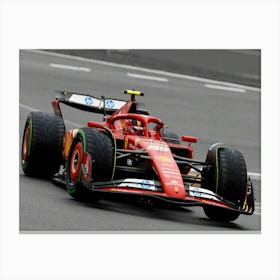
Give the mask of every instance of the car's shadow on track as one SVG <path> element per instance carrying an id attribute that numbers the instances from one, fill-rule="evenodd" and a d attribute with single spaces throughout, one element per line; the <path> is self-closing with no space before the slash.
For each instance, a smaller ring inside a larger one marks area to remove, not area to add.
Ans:
<path id="1" fill-rule="evenodd" d="M 105 226 L 107 233 L 114 233 L 117 226 L 117 231 L 126 232 L 152 232 L 163 233 L 167 232 L 182 233 L 187 233 L 200 232 L 205 233 L 218 232 L 225 233 L 226 231 L 247 230 L 249 229 L 238 224 L 238 220 L 234 223 L 215 222 L 207 219 L 201 207 L 180 207 L 167 204 L 162 205 L 136 201 L 130 197 L 119 199 L 116 198 L 112 199 L 102 198 L 95 203 L 92 196 L 86 201 L 79 201 L 72 198 L 67 194 L 64 185 L 59 185 L 49 184 L 48 180 L 29 178 L 20 173 L 20 184 L 24 187 L 22 191 L 21 201 L 21 205 L 24 205 L 24 199 L 28 200 L 31 193 L 25 191 L 31 182 L 35 187 L 31 190 L 37 192 L 42 199 L 47 195 L 47 199 L 53 200 L 57 200 L 54 204 L 56 203 L 62 207 L 61 209 L 66 209 L 70 206 L 74 210 L 77 206 L 80 210 L 87 209 L 89 215 L 96 210 L 104 211 L 105 217 L 107 211 L 109 220 L 116 219 L 122 224 L 114 223 L 110 229 L 110 224 Z M 49 187 L 54 187 L 57 191 L 53 193 Z M 101 223 L 103 229 L 105 224 Z M 97 231 L 102 229 L 95 229 Z"/>
<path id="2" fill-rule="evenodd" d="M 162 205 L 158 204 L 152 204 L 126 199 L 113 199 L 108 200 L 106 199 L 102 199 L 96 202 L 89 201 L 78 201 L 71 199 L 76 203 L 78 203 L 82 206 L 87 207 L 93 209 L 97 209 L 117 213 L 134 216 L 150 219 L 162 220 L 172 222 L 181 223 L 184 227 L 184 229 L 181 228 L 177 230 L 174 224 L 174 232 L 183 231 L 199 231 L 199 226 L 194 230 L 191 225 L 201 226 L 201 230 L 209 234 L 209 231 L 230 230 L 245 230 L 247 229 L 235 223 L 220 222 L 212 221 L 205 217 L 201 217 L 193 208 L 180 207 L 166 204 Z M 184 226 L 189 225 L 191 229 L 187 229 L 189 228 Z M 195 207 L 197 209 L 201 207 Z M 204 214 L 202 210 L 202 216 Z"/>
<path id="3" fill-rule="evenodd" d="M 247 229 L 233 222 L 222 222 L 212 221 L 205 217 L 198 216 L 192 209 L 192 207 L 188 208 L 184 207 L 180 207 L 168 204 L 152 204 L 144 202 L 140 202 L 134 199 L 128 198 L 116 198 L 108 200 L 104 199 L 104 198 L 94 202 L 94 196 L 87 198 L 87 201 L 78 201 L 70 197 L 68 198 L 73 200 L 73 202 L 78 203 L 82 206 L 99 209 L 99 210 L 110 211 L 115 213 L 119 213 L 128 215 L 148 218 L 153 219 L 169 221 L 179 223 L 191 225 L 199 225 L 204 227 L 207 226 L 207 229 L 202 229 L 202 231 L 207 231 L 208 234 L 209 231 L 230 230 L 245 230 Z M 60 188 L 65 189 L 65 185 L 54 184 Z"/>

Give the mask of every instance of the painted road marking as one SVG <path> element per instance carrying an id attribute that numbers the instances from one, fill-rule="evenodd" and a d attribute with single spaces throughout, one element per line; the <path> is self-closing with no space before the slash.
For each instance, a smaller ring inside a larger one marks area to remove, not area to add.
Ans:
<path id="1" fill-rule="evenodd" d="M 262 90 L 259 88 L 242 85 L 241 84 L 225 82 L 211 79 L 198 77 L 187 75 L 158 70 L 141 67 L 134 66 L 110 62 L 93 59 L 74 56 L 59 53 L 55 53 L 39 50 L 31 50 L 33 49 L 27 50 L 20 50 L 22 51 L 39 54 L 62 58 L 91 63 L 107 66 L 121 68 L 131 70 L 139 71 L 172 77 L 183 79 L 197 81 L 197 82 L 212 83 L 227 86 L 237 87 L 250 90 L 253 91 L 259 92 Z"/>
<path id="2" fill-rule="evenodd" d="M 261 178 L 261 173 L 249 172 L 248 171 L 248 175 L 252 178 L 250 179 L 259 180 L 260 182 Z"/>
<path id="3" fill-rule="evenodd" d="M 49 65 L 50 67 L 63 69 L 77 71 L 91 72 L 91 69 L 90 68 L 82 67 L 75 66 L 71 65 L 67 65 L 59 64 L 50 63 Z"/>
<path id="4" fill-rule="evenodd" d="M 159 77 L 151 76 L 144 75 L 132 73 L 127 73 L 127 76 L 130 77 L 135 78 L 148 80 L 152 80 L 162 82 L 168 82 L 168 79 L 163 77 Z"/>
<path id="5" fill-rule="evenodd" d="M 255 202 L 255 208 L 254 215 L 259 215 L 260 217 L 261 213 L 261 202 Z"/>
<path id="6" fill-rule="evenodd" d="M 28 106 L 20 103 L 19 106 L 30 111 L 39 111 L 39 110 L 33 107 Z"/>
<path id="7" fill-rule="evenodd" d="M 38 112 L 40 110 L 20 103 L 19 106 L 30 111 L 34 111 Z M 77 123 L 73 122 L 63 119 L 65 123 L 75 127 L 81 127 L 84 125 Z"/>
<path id="8" fill-rule="evenodd" d="M 205 87 L 213 89 L 223 90 L 230 91 L 241 92 L 245 93 L 247 91 L 243 88 L 235 87 L 231 87 L 223 86 L 215 84 L 204 84 Z"/>

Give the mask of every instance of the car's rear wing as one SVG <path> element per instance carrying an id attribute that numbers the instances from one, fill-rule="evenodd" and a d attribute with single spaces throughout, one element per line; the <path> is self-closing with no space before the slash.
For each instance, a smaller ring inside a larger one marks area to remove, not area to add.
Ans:
<path id="1" fill-rule="evenodd" d="M 123 100 L 101 97 L 95 97 L 90 95 L 72 92 L 66 91 L 58 91 L 60 95 L 57 95 L 52 103 L 54 108 L 55 114 L 62 116 L 60 108 L 59 103 L 62 103 L 75 108 L 82 110 L 96 113 L 105 114 L 111 115 L 127 103 Z"/>

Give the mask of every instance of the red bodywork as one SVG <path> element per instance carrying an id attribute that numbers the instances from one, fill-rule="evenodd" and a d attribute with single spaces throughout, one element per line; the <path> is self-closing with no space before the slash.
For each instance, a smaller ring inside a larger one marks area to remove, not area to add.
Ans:
<path id="1" fill-rule="evenodd" d="M 101 122 L 89 121 L 87 126 L 103 130 L 110 131 L 117 144 L 116 148 L 125 151 L 144 151 L 148 157 L 147 162 L 156 174 L 162 187 L 162 191 L 152 190 L 142 188 L 121 186 L 113 182 L 96 189 L 93 185 L 93 191 L 109 193 L 138 194 L 150 197 L 155 197 L 172 202 L 177 202 L 183 205 L 203 205 L 208 204 L 242 212 L 244 214 L 252 214 L 252 211 L 246 211 L 229 202 L 224 200 L 216 194 L 209 190 L 201 188 L 200 184 L 194 183 L 190 183 L 186 189 L 186 182 L 184 185 L 183 175 L 187 175 L 190 177 L 197 175 L 189 174 L 191 167 L 187 166 L 180 170 L 177 163 L 174 158 L 174 150 L 179 157 L 192 160 L 194 153 L 190 143 L 197 143 L 197 138 L 193 136 L 182 136 L 181 140 L 188 143 L 185 145 L 169 142 L 161 135 L 161 130 L 165 125 L 163 121 L 144 112 L 138 112 L 134 110 L 136 102 L 135 99 L 124 103 L 121 108 L 113 112 L 111 116 L 104 116 L 105 121 Z M 63 157 L 66 163 L 68 157 L 69 149 L 78 129 L 74 129 L 66 132 L 64 139 L 63 152 Z M 84 105 L 73 106 L 69 101 L 65 102 L 64 98 L 60 99 L 56 99 L 52 102 L 55 114 L 62 117 L 60 106 L 60 102 L 66 103 L 71 106 L 84 109 Z M 99 113 L 103 113 L 99 107 Z"/>
<path id="2" fill-rule="evenodd" d="M 124 106 L 123 106 L 103 122 L 88 121 L 88 126 L 100 129 L 109 128 L 113 134 L 115 139 L 122 143 L 122 149 L 133 150 L 143 150 L 147 151 L 148 155 L 152 160 L 150 161 L 154 170 L 157 174 L 162 186 L 165 195 L 176 198 L 186 198 L 186 193 L 181 173 L 175 160 L 174 159 L 170 148 L 180 149 L 186 157 L 193 158 L 193 150 L 190 143 L 187 145 L 182 145 L 170 143 L 166 143 L 162 138 L 160 133 L 160 129 L 165 127 L 163 121 L 158 118 L 152 116 L 133 113 L 129 113 L 133 104 L 137 101 L 127 101 Z M 67 160 L 69 149 L 74 136 L 72 130 L 65 134 L 63 154 L 64 159 Z M 133 120 L 136 122 L 141 122 L 141 130 L 133 132 L 130 128 L 127 120 Z M 61 112 L 58 100 L 54 100 L 53 103 L 54 110 L 57 115 L 62 115 Z M 198 138 L 191 136 L 182 136 L 182 141 L 196 142 Z M 141 192 L 154 193 L 156 192 L 141 190 Z M 139 192 L 139 190 L 133 190 L 129 189 L 130 193 L 132 191 Z M 189 168 L 184 171 L 188 173 L 190 169 Z M 124 187 L 119 190 L 125 191 Z M 149 128 L 152 124 L 153 129 Z M 113 190 L 117 190 L 115 186 Z"/>
<path id="3" fill-rule="evenodd" d="M 193 150 L 190 145 L 186 146 L 175 144 L 168 144 L 161 138 L 160 131 L 165 125 L 159 118 L 147 115 L 128 113 L 134 101 L 128 101 L 124 106 L 107 119 L 104 123 L 100 123 L 91 121 L 88 122 L 88 126 L 97 128 L 106 127 L 110 129 L 117 140 L 123 141 L 123 145 L 122 149 L 133 150 L 145 150 L 151 158 L 151 163 L 161 182 L 164 193 L 168 196 L 179 198 L 185 198 L 186 194 L 185 189 L 180 171 L 174 159 L 169 146 L 170 145 L 179 149 L 185 150 L 185 154 L 193 156 Z M 128 126 L 127 121 L 131 119 L 140 122 L 142 128 L 139 132 L 128 131 L 126 126 Z M 154 129 L 149 129 L 149 125 L 154 124 Z M 192 140 L 196 139 L 194 136 Z"/>

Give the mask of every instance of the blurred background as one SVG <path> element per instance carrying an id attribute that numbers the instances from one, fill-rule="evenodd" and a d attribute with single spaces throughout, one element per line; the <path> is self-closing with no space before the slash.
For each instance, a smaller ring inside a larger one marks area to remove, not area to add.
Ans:
<path id="1" fill-rule="evenodd" d="M 78 56 L 99 59 L 114 62 L 161 70 L 190 75 L 247 85 L 261 87 L 261 50 L 255 49 L 229 49 L 225 50 L 221 49 L 210 49 L 212 50 L 200 49 L 193 50 L 189 49 L 151 49 L 131 50 L 127 49 L 113 50 L 82 50 L 60 49 L 51 51 Z"/>

